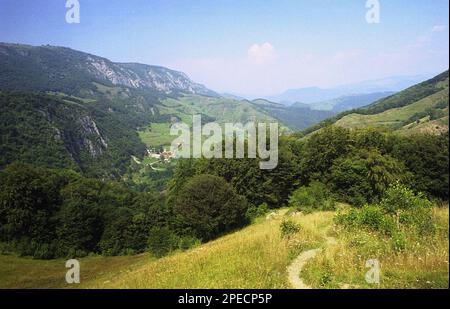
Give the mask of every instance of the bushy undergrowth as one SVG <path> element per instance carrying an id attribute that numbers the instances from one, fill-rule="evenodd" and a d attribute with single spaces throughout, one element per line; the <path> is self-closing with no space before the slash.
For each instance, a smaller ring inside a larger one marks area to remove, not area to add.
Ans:
<path id="1" fill-rule="evenodd" d="M 246 217 L 250 220 L 254 220 L 267 214 L 270 210 L 269 205 L 268 207 L 267 203 L 262 203 L 261 205 L 257 206 L 251 205 L 248 209 L 246 213 Z"/>
<path id="2" fill-rule="evenodd" d="M 325 185 L 319 182 L 313 182 L 308 186 L 303 186 L 299 188 L 293 192 L 289 199 L 289 206 L 295 208 L 304 212 L 309 213 L 320 210 L 325 211 L 330 210 L 334 210 L 335 206 L 335 201 L 328 189 Z"/>
<path id="3" fill-rule="evenodd" d="M 280 225 L 280 231 L 281 235 L 283 238 L 290 237 L 293 235 L 294 235 L 299 232 L 300 232 L 301 228 L 299 224 L 294 222 L 290 220 L 283 220 L 281 224 Z"/>
<path id="4" fill-rule="evenodd" d="M 147 241 L 147 247 L 150 252 L 156 257 L 162 257 L 175 250 L 186 250 L 196 246 L 202 242 L 200 240 L 192 236 L 179 236 L 167 227 L 155 227 L 150 230 L 150 235 Z"/>
<path id="5" fill-rule="evenodd" d="M 432 210 L 433 203 L 431 202 L 421 193 L 416 194 L 410 189 L 400 184 L 396 184 L 387 189 L 382 199 L 379 203 L 371 205 L 366 205 L 359 209 L 355 208 L 345 211 L 340 211 L 336 214 L 335 221 L 338 225 L 350 230 L 355 230 L 360 229 L 379 233 L 389 238 L 394 250 L 399 251 L 403 250 L 408 246 L 406 238 L 413 238 L 422 241 L 428 236 L 432 236 L 436 230 L 436 226 L 433 221 Z"/>
<path id="6" fill-rule="evenodd" d="M 341 288 L 345 286 L 349 288 L 448 288 L 448 207 L 437 207 L 421 193 L 416 193 L 405 185 L 395 184 L 387 188 L 379 202 L 358 208 L 354 207 L 339 209 L 334 219 L 338 240 L 335 245 L 329 246 L 303 269 L 302 275 L 306 283 L 313 287 L 326 288 Z M 372 259 L 378 260 L 381 268 L 380 280 L 378 284 L 368 283 L 365 278 L 367 271 L 366 262 Z"/>

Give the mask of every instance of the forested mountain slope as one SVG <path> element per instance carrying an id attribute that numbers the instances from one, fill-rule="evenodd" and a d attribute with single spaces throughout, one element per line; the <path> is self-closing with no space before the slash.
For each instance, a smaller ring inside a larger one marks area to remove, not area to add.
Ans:
<path id="1" fill-rule="evenodd" d="M 83 172 L 88 175 L 115 177 L 124 172 L 131 155 L 142 155 L 145 150 L 145 146 L 139 139 L 132 125 L 123 118 L 117 117 L 115 112 L 103 111 L 101 103 L 88 103 L 71 98 L 63 98 L 53 95 L 16 92 L 0 92 L 0 135 L 1 139 L 0 148 L 0 167 L 16 161 L 42 166 L 69 168 Z"/>
<path id="2" fill-rule="evenodd" d="M 25 90 L 58 91 L 66 93 L 87 96 L 92 95 L 95 91 L 95 82 L 110 86 L 123 86 L 135 89 L 156 91 L 166 93 L 181 92 L 217 96 L 214 92 L 199 84 L 192 82 L 184 73 L 161 67 L 135 63 L 115 63 L 107 59 L 68 48 L 47 45 L 43 46 L 34 46 L 15 44 L 0 43 L 0 88 L 10 90 Z"/>

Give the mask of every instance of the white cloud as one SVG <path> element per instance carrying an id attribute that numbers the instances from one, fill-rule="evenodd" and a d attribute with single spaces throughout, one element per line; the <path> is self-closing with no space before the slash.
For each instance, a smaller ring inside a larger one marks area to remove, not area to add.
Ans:
<path id="1" fill-rule="evenodd" d="M 446 28 L 446 26 L 444 25 L 436 25 L 432 28 L 432 32 L 441 32 L 445 30 Z"/>
<path id="2" fill-rule="evenodd" d="M 262 64 L 271 63 L 276 60 L 278 56 L 273 45 L 267 42 L 261 45 L 255 44 L 249 47 L 248 51 L 247 52 L 248 59 L 251 63 L 258 64 Z"/>

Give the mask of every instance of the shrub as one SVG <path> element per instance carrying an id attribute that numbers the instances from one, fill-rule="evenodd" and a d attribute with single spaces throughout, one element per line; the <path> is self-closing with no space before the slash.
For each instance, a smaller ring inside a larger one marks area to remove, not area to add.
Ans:
<path id="1" fill-rule="evenodd" d="M 399 252 L 403 251 L 405 250 L 407 246 L 407 242 L 405 237 L 403 233 L 399 232 L 394 235 L 393 236 L 391 241 L 393 250 Z"/>
<path id="2" fill-rule="evenodd" d="M 347 213 L 338 212 L 335 218 L 336 223 L 341 225 L 347 228 L 362 228 L 380 232 L 384 234 L 389 236 L 396 232 L 396 227 L 395 222 L 393 218 L 385 215 L 382 210 L 378 206 L 374 205 L 367 205 L 360 209 L 350 209 Z"/>
<path id="3" fill-rule="evenodd" d="M 300 225 L 290 220 L 283 220 L 281 224 L 280 225 L 280 229 L 281 235 L 283 238 L 292 236 L 293 235 L 299 232 L 301 228 Z"/>
<path id="4" fill-rule="evenodd" d="M 365 206 L 359 213 L 358 220 L 359 220 L 358 224 L 361 226 L 365 226 L 369 228 L 369 229 L 381 231 L 386 225 L 385 220 L 388 218 L 384 216 L 384 215 L 379 207 L 373 206 Z"/>
<path id="5" fill-rule="evenodd" d="M 347 228 L 363 228 L 379 232 L 392 237 L 393 246 L 395 250 L 403 250 L 406 245 L 405 233 L 412 234 L 416 234 L 420 236 L 430 235 L 434 233 L 436 229 L 433 219 L 432 212 L 432 204 L 422 193 L 416 194 L 410 189 L 400 184 L 396 184 L 387 189 L 380 203 L 372 205 L 367 205 L 360 209 L 353 208 L 343 214 L 339 210 L 335 218 L 336 223 Z"/>
<path id="6" fill-rule="evenodd" d="M 182 250 L 187 250 L 191 248 L 195 247 L 201 244 L 201 241 L 198 239 L 194 237 L 190 236 L 182 236 L 184 237 L 180 237 L 178 241 L 178 248 Z"/>
<path id="7" fill-rule="evenodd" d="M 161 257 L 167 255 L 171 251 L 177 247 L 178 241 L 177 237 L 173 231 L 166 227 L 155 227 L 150 230 L 149 235 L 147 242 L 147 248 L 153 255 L 157 257 Z"/>
<path id="8" fill-rule="evenodd" d="M 398 214 L 399 211 L 405 211 L 421 209 L 431 209 L 433 204 L 428 200 L 426 196 L 422 193 L 415 194 L 412 190 L 405 186 L 398 183 L 387 189 L 379 205 L 387 212 L 391 214 Z"/>
<path id="9" fill-rule="evenodd" d="M 335 207 L 335 203 L 329 191 L 325 185 L 319 182 L 313 182 L 308 186 L 304 186 L 300 188 L 293 192 L 289 199 L 289 206 L 303 211 L 307 213 L 311 212 L 315 210 L 333 210 Z"/>
<path id="10" fill-rule="evenodd" d="M 43 244 L 31 242 L 31 246 L 32 250 L 33 251 L 31 255 L 35 258 L 40 259 L 50 259 L 54 257 L 54 250 L 50 244 L 42 243 Z"/>
<path id="11" fill-rule="evenodd" d="M 268 207 L 267 203 L 264 203 L 258 206 L 251 205 L 248 209 L 246 213 L 247 218 L 251 220 L 253 220 L 259 217 L 261 217 L 267 214 L 270 210 L 269 205 Z"/>
<path id="12" fill-rule="evenodd" d="M 432 216 L 432 209 L 433 203 L 422 193 L 415 194 L 412 190 L 400 184 L 396 184 L 388 189 L 382 199 L 379 205 L 385 212 L 395 217 L 399 225 L 414 229 L 419 235 L 427 235 L 435 233 L 435 225 Z"/>

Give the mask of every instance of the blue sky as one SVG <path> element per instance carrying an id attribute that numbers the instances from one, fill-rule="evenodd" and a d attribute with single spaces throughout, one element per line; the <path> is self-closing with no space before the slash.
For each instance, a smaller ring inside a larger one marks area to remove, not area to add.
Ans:
<path id="1" fill-rule="evenodd" d="M 203 83 L 214 90 L 253 95 L 268 95 L 280 92 L 286 89 L 313 86 L 325 87 L 395 75 L 409 75 L 436 73 L 448 69 L 449 47 L 448 34 L 449 15 L 449 0 L 380 0 L 380 24 L 370 24 L 366 23 L 366 0 L 188 0 L 80 0 L 81 17 L 80 24 L 66 24 L 65 19 L 65 0 L 0 0 L 0 41 L 37 45 L 46 44 L 65 46 L 103 56 L 114 61 L 133 62 L 162 65 L 186 72 L 193 80 Z"/>

